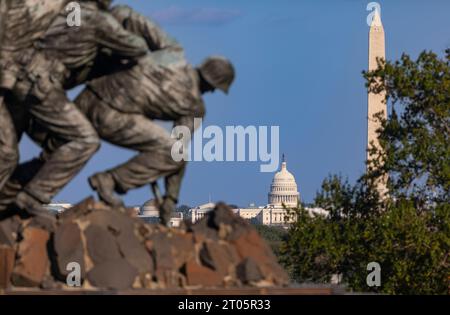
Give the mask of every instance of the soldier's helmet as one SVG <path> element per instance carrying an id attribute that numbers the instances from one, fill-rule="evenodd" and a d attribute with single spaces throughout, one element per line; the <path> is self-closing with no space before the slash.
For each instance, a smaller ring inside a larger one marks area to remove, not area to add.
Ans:
<path id="1" fill-rule="evenodd" d="M 211 56 L 206 59 L 198 68 L 203 78 L 212 86 L 223 91 L 223 92 L 227 94 L 235 78 L 235 71 L 234 67 L 231 62 L 227 59 L 223 57 L 219 56 Z"/>

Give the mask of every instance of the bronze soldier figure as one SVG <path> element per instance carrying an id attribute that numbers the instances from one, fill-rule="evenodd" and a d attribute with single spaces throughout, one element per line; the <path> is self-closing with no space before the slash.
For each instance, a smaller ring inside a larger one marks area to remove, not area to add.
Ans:
<path id="1" fill-rule="evenodd" d="M 176 162 L 171 155 L 173 145 L 177 139 L 173 139 L 169 133 L 153 120 L 174 121 L 174 126 L 187 126 L 193 135 L 195 127 L 194 118 L 202 118 L 206 112 L 201 94 L 213 91 L 217 88 L 227 93 L 234 79 L 235 73 L 232 64 L 223 57 L 209 57 L 198 68 L 194 68 L 186 62 L 182 52 L 168 48 L 142 57 L 133 68 L 93 80 L 77 98 L 75 103 L 91 122 L 101 138 L 113 144 L 138 151 L 138 155 L 127 162 L 110 170 L 93 175 L 90 179 L 90 184 L 97 192 L 101 200 L 113 206 L 122 206 L 122 201 L 115 193 L 124 194 L 130 190 L 153 182 L 165 175 L 166 194 L 160 207 L 161 223 L 166 224 L 170 221 L 170 216 L 177 202 L 186 165 L 184 161 Z M 18 189 L 29 180 L 29 170 L 41 167 L 39 162 L 31 161 L 28 165 L 17 169 L 7 189 L 0 194 L 2 202 L 14 197 Z M 39 125 L 32 128 L 35 132 L 34 137 L 39 138 Z M 41 141 L 48 141 L 44 135 Z"/>
<path id="2" fill-rule="evenodd" d="M 22 164 L 16 168 L 12 176 L 0 192 L 0 212 L 9 208 L 16 198 L 17 194 L 23 189 L 40 170 L 44 163 L 46 158 L 56 150 L 60 144 L 51 133 L 40 122 L 35 119 L 24 119 L 23 110 L 24 107 L 14 106 L 11 110 L 15 119 L 14 124 L 19 132 L 19 136 L 24 130 L 37 143 L 41 145 L 47 154 L 42 155 L 38 158 Z M 154 50 L 170 48 L 175 51 L 183 51 L 177 42 L 158 27 L 155 23 L 136 12 L 127 6 L 116 6 L 110 10 L 110 14 L 126 29 L 133 33 L 137 34 L 145 40 L 148 50 Z M 112 72 L 118 71 L 124 68 L 131 67 L 127 64 L 121 65 L 122 60 L 117 60 L 116 56 L 110 55 L 108 58 L 102 54 L 102 58 L 95 61 L 95 66 L 87 72 L 89 79 Z"/>
<path id="3" fill-rule="evenodd" d="M 14 124 L 19 122 L 21 114 L 24 112 L 23 107 L 14 108 L 14 117 L 12 117 L 7 107 L 5 96 L 14 86 L 17 80 L 19 71 L 19 61 L 21 57 L 21 53 L 32 48 L 35 41 L 44 34 L 53 20 L 64 7 L 67 1 L 65 0 L 44 0 L 39 2 L 35 2 L 23 0 L 0 0 L 0 124 L 2 127 L 0 129 L 0 189 L 4 185 L 17 165 L 19 158 L 17 133 Z"/>
<path id="4" fill-rule="evenodd" d="M 0 152 L 3 152 L 0 155 L 0 190 L 13 171 L 19 158 L 18 154 L 17 145 L 12 119 L 9 112 L 6 107 L 2 90 L 0 90 L 0 126 L 2 126 L 0 129 Z M 5 26 L 5 19 L 7 15 L 8 7 L 8 3 L 4 0 L 0 0 L 0 51 L 2 46 Z M 2 76 L 0 71 L 0 81 Z"/>
<path id="5" fill-rule="evenodd" d="M 187 126 L 193 135 L 195 117 L 203 117 L 205 111 L 201 94 L 212 91 L 218 88 L 227 93 L 235 77 L 234 66 L 227 60 L 220 57 L 209 58 L 196 70 L 186 62 L 181 46 L 150 20 L 126 7 L 120 6 L 112 10 L 112 14 L 130 31 L 145 38 L 151 51 L 156 51 L 140 59 L 137 65 L 128 70 L 90 82 L 75 102 L 91 121 L 103 140 L 137 151 L 141 153 L 126 163 L 109 171 L 96 174 L 89 179 L 91 187 L 96 190 L 102 200 L 111 205 L 119 206 L 123 203 L 114 193 L 124 194 L 128 191 L 154 182 L 161 177 L 165 177 L 166 194 L 160 205 L 161 223 L 167 224 L 178 200 L 181 182 L 184 174 L 185 162 L 176 162 L 170 155 L 174 141 L 164 129 L 155 123 L 153 119 L 174 121 L 174 126 Z"/>
<path id="6" fill-rule="evenodd" d="M 122 205 L 121 201 L 114 193 L 124 194 L 129 190 L 152 182 L 162 176 L 166 176 L 166 195 L 161 206 L 162 222 L 167 223 L 178 198 L 180 186 L 185 167 L 185 162 L 175 162 L 170 154 L 174 141 L 166 131 L 151 120 L 156 119 L 175 121 L 175 125 L 185 125 L 194 130 L 194 117 L 201 117 L 205 114 L 201 94 L 218 88 L 227 92 L 234 78 L 234 69 L 230 62 L 223 58 L 209 58 L 196 70 L 185 62 L 181 47 L 161 30 L 151 21 L 127 7 L 117 7 L 111 10 L 112 15 L 127 29 L 143 37 L 149 49 L 161 51 L 140 59 L 137 65 L 130 69 L 128 64 L 123 68 L 112 67 L 111 75 L 95 80 L 88 84 L 88 88 L 77 98 L 76 103 L 93 123 L 102 138 L 115 144 L 136 150 L 142 153 L 127 163 L 110 171 L 94 175 L 90 179 L 91 186 L 97 190 L 101 199 L 112 205 Z M 42 166 L 42 159 L 31 161 L 17 168 L 12 178 L 0 194 L 0 209 L 6 207 L 22 187 L 27 185 L 34 173 L 38 172 Z M 43 144 L 50 153 L 59 146 L 38 123 L 33 118 L 28 130 L 30 136 L 36 141 Z M 90 75 L 96 72 L 94 67 Z"/>
<path id="7" fill-rule="evenodd" d="M 161 224 L 168 224 L 171 214 L 178 200 L 181 183 L 186 165 L 184 161 L 176 162 L 171 153 L 175 139 L 162 127 L 152 120 L 174 121 L 174 126 L 187 126 L 193 135 L 195 129 L 194 118 L 204 117 L 205 110 L 201 94 L 219 89 L 227 93 L 235 77 L 234 67 L 227 59 L 220 57 L 209 57 L 198 68 L 194 68 L 186 62 L 182 52 L 174 52 L 169 49 L 156 52 L 140 59 L 137 65 L 130 69 L 97 79 L 89 83 L 87 87 L 77 98 L 75 102 L 80 109 L 88 118 L 96 129 L 101 138 L 116 145 L 139 151 L 139 154 L 127 162 L 110 170 L 93 175 L 89 180 L 92 188 L 96 190 L 102 200 L 112 205 L 120 205 L 121 201 L 114 193 L 124 194 L 128 191 L 156 181 L 160 177 L 165 176 L 166 193 L 160 208 Z"/>
<path id="8" fill-rule="evenodd" d="M 4 80 L 7 84 L 2 85 L 5 98 L 12 114 L 20 111 L 17 107 L 26 106 L 25 114 L 40 128 L 48 133 L 41 159 L 44 163 L 16 197 L 15 204 L 20 208 L 42 219 L 43 224 L 48 225 L 53 219 L 42 205 L 49 202 L 79 171 L 97 150 L 100 143 L 96 132 L 84 115 L 68 99 L 64 91 L 89 80 L 94 73 L 98 75 L 96 64 L 100 55 L 105 54 L 113 58 L 132 61 L 148 52 L 148 46 L 143 39 L 125 30 L 119 22 L 107 12 L 102 10 L 112 1 L 102 0 L 85 0 L 80 2 L 81 7 L 82 23 L 80 27 L 72 27 L 67 24 L 67 13 L 64 9 L 51 23 L 47 30 L 29 47 L 23 49 L 13 57 L 16 62 L 8 65 L 2 64 L 2 74 L 16 72 L 15 76 L 10 74 L 16 80 Z M 18 125 L 29 118 L 22 115 L 18 121 Z M 11 19 L 10 11 L 14 13 L 9 7 L 7 20 Z M 17 151 L 17 144 L 13 144 L 12 151 Z M 24 130 L 16 130 L 19 135 Z"/>

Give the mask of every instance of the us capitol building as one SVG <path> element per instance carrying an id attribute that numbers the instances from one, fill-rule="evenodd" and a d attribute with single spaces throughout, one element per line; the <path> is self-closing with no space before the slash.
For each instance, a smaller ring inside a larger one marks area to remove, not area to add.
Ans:
<path id="1" fill-rule="evenodd" d="M 260 207 L 251 205 L 250 207 L 233 209 L 233 212 L 238 215 L 254 224 L 274 226 L 286 226 L 295 221 L 295 214 L 289 214 L 282 204 L 289 208 L 296 207 L 300 199 L 297 185 L 294 177 L 287 169 L 287 164 L 283 155 L 281 170 L 275 174 L 270 189 L 268 196 L 268 205 Z M 159 212 L 153 199 L 145 203 L 143 206 L 136 209 L 138 216 L 148 223 L 155 223 L 159 222 Z M 207 213 L 215 208 L 215 203 L 210 202 L 196 207 L 189 210 L 189 217 L 185 219 L 191 220 L 194 223 L 203 218 Z M 174 227 L 178 227 L 184 219 L 182 212 L 174 212 L 170 221 L 170 226 Z"/>
<path id="2" fill-rule="evenodd" d="M 297 185 L 294 177 L 287 169 L 287 164 L 283 156 L 283 159 L 280 171 L 276 173 L 273 179 L 268 196 L 268 205 L 280 206 L 284 203 L 288 207 L 296 207 L 299 201 L 299 194 Z"/>
<path id="3" fill-rule="evenodd" d="M 300 199 L 298 188 L 295 178 L 287 169 L 287 163 L 283 157 L 281 170 L 275 174 L 270 186 L 270 190 L 268 194 L 268 205 L 258 207 L 253 205 L 246 208 L 238 208 L 232 210 L 239 216 L 250 221 L 254 224 L 273 226 L 286 226 L 295 221 L 295 215 L 288 212 L 283 206 L 283 204 L 288 208 L 292 208 L 297 206 Z M 190 209 L 192 224 L 204 217 L 206 213 L 210 211 L 215 207 L 215 203 L 209 203 Z M 327 214 L 324 210 L 308 208 L 307 209 L 309 213 Z"/>
<path id="4" fill-rule="evenodd" d="M 286 162 L 283 155 L 281 170 L 274 175 L 268 195 L 268 204 L 264 206 L 259 206 L 251 205 L 245 208 L 239 208 L 233 209 L 234 213 L 254 224 L 261 225 L 286 227 L 295 221 L 296 217 L 293 213 L 289 213 L 284 207 L 293 208 L 297 206 L 300 201 L 300 197 L 297 184 L 294 175 L 288 171 Z M 182 221 L 186 219 L 190 220 L 194 223 L 203 218 L 207 213 L 215 208 L 215 204 L 210 202 L 189 210 L 189 217 L 185 219 L 182 212 L 174 212 L 170 221 L 170 226 L 177 227 L 181 225 Z M 159 222 L 159 212 L 154 200 L 150 200 L 142 206 L 135 206 L 136 215 L 148 223 L 155 223 Z M 60 203 L 46 205 L 49 210 L 56 213 L 60 213 L 72 206 L 70 204 Z M 324 215 L 328 215 L 325 210 L 318 208 L 305 208 L 311 215 L 315 214 Z"/>

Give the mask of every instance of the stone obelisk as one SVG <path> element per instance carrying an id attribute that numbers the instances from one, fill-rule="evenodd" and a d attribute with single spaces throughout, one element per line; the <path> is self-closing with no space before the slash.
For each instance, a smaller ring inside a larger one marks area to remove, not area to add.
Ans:
<path id="1" fill-rule="evenodd" d="M 377 155 L 371 155 L 369 151 L 373 144 L 377 148 L 381 149 L 381 148 L 378 138 L 377 130 L 381 128 L 381 123 L 375 115 L 380 113 L 385 120 L 387 117 L 387 106 L 385 100 L 385 94 L 384 92 L 376 94 L 370 92 L 368 94 L 367 141 L 367 145 L 368 153 L 367 151 L 368 168 L 374 165 L 370 162 L 377 158 Z M 369 71 L 375 70 L 378 68 L 377 59 L 385 59 L 385 34 L 379 11 L 376 10 L 370 27 L 369 38 Z M 387 193 L 387 177 L 383 177 L 378 179 L 376 183 L 377 188 L 380 194 L 383 196 Z"/>

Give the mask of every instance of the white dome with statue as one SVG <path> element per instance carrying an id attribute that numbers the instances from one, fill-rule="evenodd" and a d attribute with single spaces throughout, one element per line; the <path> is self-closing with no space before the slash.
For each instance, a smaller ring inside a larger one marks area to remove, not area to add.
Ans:
<path id="1" fill-rule="evenodd" d="M 273 179 L 268 197 L 268 203 L 274 205 L 280 206 L 283 204 L 289 207 L 296 207 L 299 200 L 299 194 L 295 178 L 287 169 L 287 164 L 284 155 L 283 156 L 281 170 L 275 174 Z"/>

